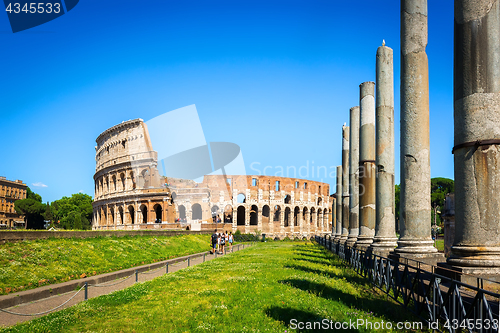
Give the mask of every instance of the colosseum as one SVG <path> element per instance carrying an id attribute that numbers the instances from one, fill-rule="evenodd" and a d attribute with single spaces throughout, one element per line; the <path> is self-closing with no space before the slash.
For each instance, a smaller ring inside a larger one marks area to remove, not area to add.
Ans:
<path id="1" fill-rule="evenodd" d="M 329 184 L 301 179 L 269 176 L 227 175 L 205 175 L 200 183 L 190 180 L 161 176 L 158 170 L 157 154 L 153 149 L 146 124 L 140 119 L 127 121 L 108 129 L 98 136 L 96 143 L 95 199 L 93 205 L 93 230 L 120 229 L 134 230 L 139 229 L 185 229 L 196 230 L 217 228 L 235 232 L 239 230 L 243 233 L 262 233 L 274 238 L 300 238 L 329 233 L 332 229 L 332 199 L 329 194 Z"/>

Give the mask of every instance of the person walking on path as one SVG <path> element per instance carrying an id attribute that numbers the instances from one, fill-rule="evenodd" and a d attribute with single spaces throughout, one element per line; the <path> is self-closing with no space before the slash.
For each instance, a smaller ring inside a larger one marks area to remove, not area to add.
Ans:
<path id="1" fill-rule="evenodd" d="M 212 247 L 212 254 L 215 254 L 217 246 L 217 242 L 218 238 L 217 229 L 215 229 L 214 234 L 213 233 L 211 237 Z"/>
<path id="2" fill-rule="evenodd" d="M 222 233 L 221 234 L 221 254 L 224 254 L 224 251 L 226 240 L 224 232 Z"/>
<path id="3" fill-rule="evenodd" d="M 232 252 L 233 236 L 232 232 L 230 232 L 228 236 L 229 247 L 231 252 Z"/>

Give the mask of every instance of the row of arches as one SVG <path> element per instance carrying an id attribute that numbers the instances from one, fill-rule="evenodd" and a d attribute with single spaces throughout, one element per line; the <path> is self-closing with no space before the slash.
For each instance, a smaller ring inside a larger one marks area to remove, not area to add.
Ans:
<path id="1" fill-rule="evenodd" d="M 136 179 L 134 171 L 122 171 L 117 173 L 110 176 L 104 176 L 95 181 L 95 197 L 100 197 L 107 194 L 126 191 L 131 190 L 138 188 L 148 188 L 152 185 L 151 176 L 151 171 L 147 168 L 141 170 L 138 174 L 137 181 Z"/>
<path id="2" fill-rule="evenodd" d="M 237 197 L 237 203 L 242 204 L 242 203 L 246 203 L 246 195 L 242 193 L 239 193 Z M 291 204 L 291 195 L 287 194 L 284 199 L 284 204 Z M 316 199 L 316 204 L 319 205 L 323 204 L 322 203 L 322 198 L 320 197 L 318 197 L 317 201 Z"/>
<path id="3" fill-rule="evenodd" d="M 263 223 L 276 222 L 280 222 L 283 214 L 284 227 L 293 226 L 299 226 L 300 221 L 308 222 L 319 227 L 324 223 L 324 218 L 329 216 L 332 210 L 312 207 L 310 208 L 307 207 L 301 208 L 297 206 L 293 208 L 285 207 L 283 212 L 281 205 L 275 205 L 271 211 L 270 205 L 264 205 L 261 210 L 257 205 L 252 205 L 248 207 L 244 205 L 239 205 L 234 212 L 232 205 L 226 205 L 223 212 L 216 204 L 211 209 L 211 215 L 214 220 L 222 215 L 224 216 L 219 222 L 229 223 L 233 223 L 233 214 L 236 214 L 236 225 L 246 225 L 247 213 L 248 209 L 248 225 L 258 225 L 259 221 L 259 213 Z M 191 220 L 198 220 L 202 219 L 202 210 L 200 204 L 195 203 L 191 207 L 190 214 L 184 205 L 177 206 L 178 214 L 178 218 L 183 221 L 188 219 L 188 213 L 190 216 Z"/>
<path id="4" fill-rule="evenodd" d="M 145 204 L 141 204 L 136 212 L 134 205 L 122 206 L 117 207 L 113 206 L 109 207 L 105 206 L 100 207 L 97 212 L 95 218 L 96 216 L 97 225 L 102 226 L 111 225 L 138 224 L 151 222 L 158 223 L 162 223 L 164 215 L 162 205 L 156 203 L 152 208 L 152 213 L 148 212 L 148 208 Z"/>

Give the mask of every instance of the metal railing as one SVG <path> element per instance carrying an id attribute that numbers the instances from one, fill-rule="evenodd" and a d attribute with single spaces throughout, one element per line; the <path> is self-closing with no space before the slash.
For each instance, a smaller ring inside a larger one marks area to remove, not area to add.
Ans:
<path id="1" fill-rule="evenodd" d="M 429 328 L 441 332 L 499 332 L 500 294 L 484 289 L 484 282 L 493 283 L 498 283 L 477 277 L 477 287 L 437 273 L 438 267 L 415 261 L 418 265 L 413 265 L 390 258 L 379 256 L 369 252 L 347 246 L 331 239 L 316 236 L 316 241 L 337 255 L 360 275 L 367 279 L 375 286 L 395 301 L 409 310 L 426 322 Z M 423 269 L 430 266 L 430 270 Z M 496 284 L 497 289 L 500 284 Z"/>

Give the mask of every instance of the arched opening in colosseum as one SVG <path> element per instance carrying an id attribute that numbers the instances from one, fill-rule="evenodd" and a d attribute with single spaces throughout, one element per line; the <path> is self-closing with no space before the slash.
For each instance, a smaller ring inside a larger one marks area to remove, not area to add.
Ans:
<path id="1" fill-rule="evenodd" d="M 186 220 L 186 209 L 184 205 L 180 205 L 178 208 L 178 217 L 182 223 L 183 222 Z"/>
<path id="2" fill-rule="evenodd" d="M 115 192 L 117 191 L 117 182 L 116 177 L 114 174 L 112 177 L 112 191 Z"/>
<path id="3" fill-rule="evenodd" d="M 224 217 L 224 222 L 227 223 L 232 223 L 233 221 L 233 210 L 231 205 L 227 205 L 225 208 Z"/>
<path id="4" fill-rule="evenodd" d="M 148 215 L 147 208 L 145 205 L 141 205 L 140 209 L 142 214 L 142 223 L 146 223 L 148 222 L 147 215 Z"/>
<path id="5" fill-rule="evenodd" d="M 197 204 L 192 205 L 192 220 L 201 220 L 202 218 L 202 209 L 200 204 L 196 203 Z"/>
<path id="6" fill-rule="evenodd" d="M 294 212 L 294 226 L 298 226 L 299 215 L 300 213 L 300 209 L 299 207 L 295 207 Z"/>
<path id="7" fill-rule="evenodd" d="M 135 210 L 133 206 L 131 204 L 128 208 L 129 214 L 129 222 L 130 220 L 131 224 L 134 224 L 135 222 Z"/>
<path id="8" fill-rule="evenodd" d="M 278 222 L 280 221 L 281 207 L 279 205 L 275 205 L 274 210 L 274 216 L 273 220 L 274 222 Z"/>
<path id="9" fill-rule="evenodd" d="M 322 199 L 323 198 L 319 197 L 317 203 L 317 205 L 321 205 L 322 201 Z"/>
<path id="10" fill-rule="evenodd" d="M 290 195 L 286 195 L 284 201 L 285 204 L 290 204 L 291 202 L 291 197 Z"/>
<path id="11" fill-rule="evenodd" d="M 111 192 L 110 191 L 110 182 L 109 177 L 106 177 L 106 183 L 107 193 Z"/>
<path id="12" fill-rule="evenodd" d="M 246 202 L 246 198 L 244 194 L 240 193 L 239 195 L 238 193 L 237 199 L 237 203 L 244 203 Z"/>
<path id="13" fill-rule="evenodd" d="M 155 223 L 161 223 L 162 221 L 162 208 L 160 204 L 155 204 L 153 208 L 155 212 Z"/>
<path id="14" fill-rule="evenodd" d="M 110 210 L 110 219 L 111 225 L 114 225 L 115 223 L 115 212 L 113 206 Z"/>
<path id="15" fill-rule="evenodd" d="M 250 225 L 258 225 L 258 207 L 256 205 L 252 205 L 251 207 L 250 214 Z"/>
<path id="16" fill-rule="evenodd" d="M 213 223 L 217 223 L 220 217 L 219 214 L 219 207 L 216 205 L 214 205 L 211 209 L 211 214 Z"/>
<path id="17" fill-rule="evenodd" d="M 124 224 L 124 214 L 123 209 L 124 208 L 120 207 L 119 208 L 120 224 Z"/>
<path id="18" fill-rule="evenodd" d="M 268 205 L 264 205 L 262 209 L 262 223 L 265 224 L 269 223 L 270 211 L 270 209 Z"/>
<path id="19" fill-rule="evenodd" d="M 307 215 L 308 211 L 307 207 L 304 207 L 303 210 L 303 223 L 307 223 Z"/>
<path id="20" fill-rule="evenodd" d="M 311 208 L 310 219 L 310 224 L 313 224 L 315 216 L 316 211 L 314 207 Z"/>
<path id="21" fill-rule="evenodd" d="M 173 204 L 174 202 L 175 198 L 176 200 L 177 195 L 176 191 L 175 193 L 174 191 L 171 195 L 171 200 Z"/>
<path id="22" fill-rule="evenodd" d="M 120 174 L 121 187 L 121 191 L 125 191 L 126 187 L 125 180 L 125 174 L 123 173 Z"/>
<path id="23" fill-rule="evenodd" d="M 239 206 L 237 210 L 237 225 L 245 225 L 245 207 L 243 206 Z"/>
<path id="24" fill-rule="evenodd" d="M 290 225 L 290 219 L 291 209 L 288 207 L 286 207 L 285 210 L 284 221 L 284 225 L 285 227 L 289 227 Z"/>

